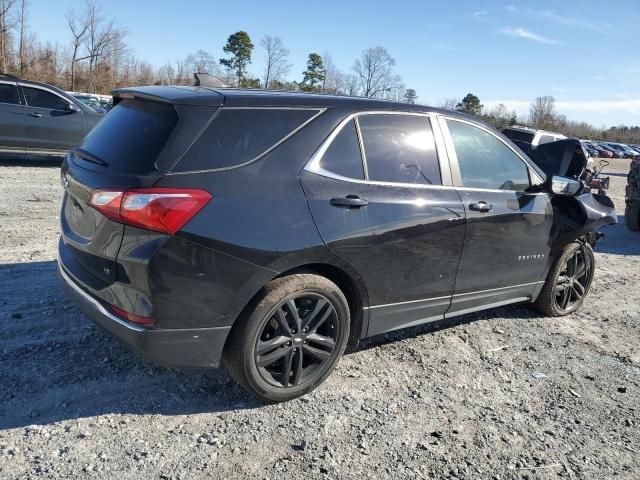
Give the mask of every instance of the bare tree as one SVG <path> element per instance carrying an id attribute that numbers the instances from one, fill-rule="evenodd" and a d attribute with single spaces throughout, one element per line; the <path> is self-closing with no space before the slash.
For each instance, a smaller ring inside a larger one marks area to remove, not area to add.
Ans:
<path id="1" fill-rule="evenodd" d="M 17 2 L 17 0 L 0 0 L 0 72 L 7 72 L 9 69 L 9 52 L 11 41 L 11 32 L 16 23 L 16 17 L 14 13 L 14 6 Z"/>
<path id="2" fill-rule="evenodd" d="M 24 75 L 25 65 L 26 22 L 26 12 L 28 5 L 27 0 L 21 0 L 18 22 L 19 32 L 19 70 L 21 78 Z"/>
<path id="3" fill-rule="evenodd" d="M 67 22 L 73 38 L 72 43 L 72 54 L 70 68 L 70 87 L 72 91 L 75 90 L 75 68 L 78 61 L 78 53 L 89 27 L 88 23 L 89 21 L 87 16 L 81 16 L 76 13 L 78 12 L 70 11 L 66 15 Z"/>
<path id="4" fill-rule="evenodd" d="M 441 102 L 441 103 L 439 107 L 444 109 L 451 110 L 455 110 L 457 105 L 461 102 L 459 98 L 448 98 Z"/>
<path id="5" fill-rule="evenodd" d="M 346 80 L 347 76 L 337 68 L 328 52 L 324 53 L 323 57 L 325 72 L 325 77 L 323 87 L 324 92 L 333 94 L 342 95 L 347 92 Z"/>
<path id="6" fill-rule="evenodd" d="M 272 88 L 273 82 L 281 82 L 288 73 L 291 67 L 291 63 L 288 63 L 288 58 L 290 51 L 284 46 L 280 37 L 265 35 L 260 41 L 260 46 L 264 48 L 266 52 L 266 63 L 263 83 L 265 88 Z"/>
<path id="7" fill-rule="evenodd" d="M 541 96 L 543 97 L 538 97 L 531 103 L 529 116 L 530 124 L 535 127 L 544 129 L 553 127 L 555 108 L 555 99 L 551 96 Z"/>
<path id="8" fill-rule="evenodd" d="M 375 47 L 363 51 L 361 59 L 355 61 L 353 69 L 359 80 L 360 94 L 365 97 L 381 97 L 395 89 L 401 87 L 401 78 L 397 75 L 393 75 L 393 68 L 395 65 L 395 61 L 383 47 Z"/>

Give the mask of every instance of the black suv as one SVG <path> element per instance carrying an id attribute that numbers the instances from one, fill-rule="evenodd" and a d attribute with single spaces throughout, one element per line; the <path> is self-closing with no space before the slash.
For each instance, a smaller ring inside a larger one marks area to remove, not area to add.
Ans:
<path id="1" fill-rule="evenodd" d="M 54 86 L 38 82 L 23 80 L 10 75 L 0 74 L 0 153 L 11 157 L 20 156 L 64 155 L 70 147 L 77 145 L 88 132 L 105 116 L 95 111 L 77 99 Z"/>
<path id="2" fill-rule="evenodd" d="M 590 288 L 595 258 L 583 235 L 599 226 L 615 222 L 615 212 L 609 198 L 583 193 L 580 181 L 546 174 L 504 136 L 471 116 L 414 105 L 344 97 L 199 87 L 142 87 L 114 91 L 114 109 L 66 158 L 61 171 L 65 193 L 62 206 L 59 269 L 66 291 L 93 320 L 140 353 L 165 366 L 216 366 L 221 359 L 238 382 L 258 397 L 272 401 L 288 400 L 312 390 L 329 375 L 348 343 L 396 329 L 517 302 L 531 302 L 548 315 L 566 315 L 579 307 Z"/>

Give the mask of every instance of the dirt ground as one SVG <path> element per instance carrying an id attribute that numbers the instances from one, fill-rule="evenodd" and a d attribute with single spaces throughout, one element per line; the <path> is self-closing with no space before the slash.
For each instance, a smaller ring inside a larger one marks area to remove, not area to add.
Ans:
<path id="1" fill-rule="evenodd" d="M 426 326 L 372 339 L 344 358 L 326 383 L 307 397 L 281 405 L 261 405 L 232 384 L 224 371 L 188 372 L 163 369 L 149 364 L 94 327 L 62 293 L 57 281 L 55 261 L 61 192 L 58 166 L 0 164 L 0 431 L 0 478 L 188 479 L 193 478 L 454 478 L 476 479 L 545 478 L 640 478 L 640 234 L 628 231 L 622 224 L 605 228 L 606 239 L 597 246 L 595 284 L 580 311 L 562 319 L 546 318 L 523 306 L 506 307 L 460 318 L 453 323 Z M 612 177 L 612 195 L 622 223 L 627 162 L 618 160 L 607 171 Z"/>

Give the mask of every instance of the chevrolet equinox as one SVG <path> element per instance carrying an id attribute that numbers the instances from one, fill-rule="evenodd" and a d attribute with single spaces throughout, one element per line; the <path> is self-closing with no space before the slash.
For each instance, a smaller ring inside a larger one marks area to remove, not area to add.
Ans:
<path id="1" fill-rule="evenodd" d="M 544 171 L 505 136 L 478 120 L 459 113 L 422 106 L 355 98 L 252 90 L 154 86 L 115 90 L 113 110 L 65 158 L 60 174 L 64 190 L 59 248 L 59 270 L 66 292 L 87 315 L 134 350 L 161 365 L 177 367 L 212 367 L 222 363 L 238 383 L 264 401 L 284 401 L 307 393 L 327 379 L 348 344 L 355 346 L 360 339 L 415 325 L 518 302 L 529 302 L 550 317 L 569 314 L 582 305 L 594 275 L 594 254 L 585 236 L 604 224 L 615 223 L 615 211 L 608 197 L 589 193 L 578 178 L 584 161 L 578 153 L 548 159 Z"/>

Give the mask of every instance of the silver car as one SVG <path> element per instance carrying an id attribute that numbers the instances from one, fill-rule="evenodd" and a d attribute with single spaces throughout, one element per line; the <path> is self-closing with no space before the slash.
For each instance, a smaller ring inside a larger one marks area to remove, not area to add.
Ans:
<path id="1" fill-rule="evenodd" d="M 80 143 L 84 136 L 103 118 L 104 114 L 96 112 L 78 100 L 53 86 L 37 82 L 23 80 L 13 76 L 0 74 L 0 154 L 16 157 L 39 157 L 43 155 L 64 155 L 69 148 Z"/>

